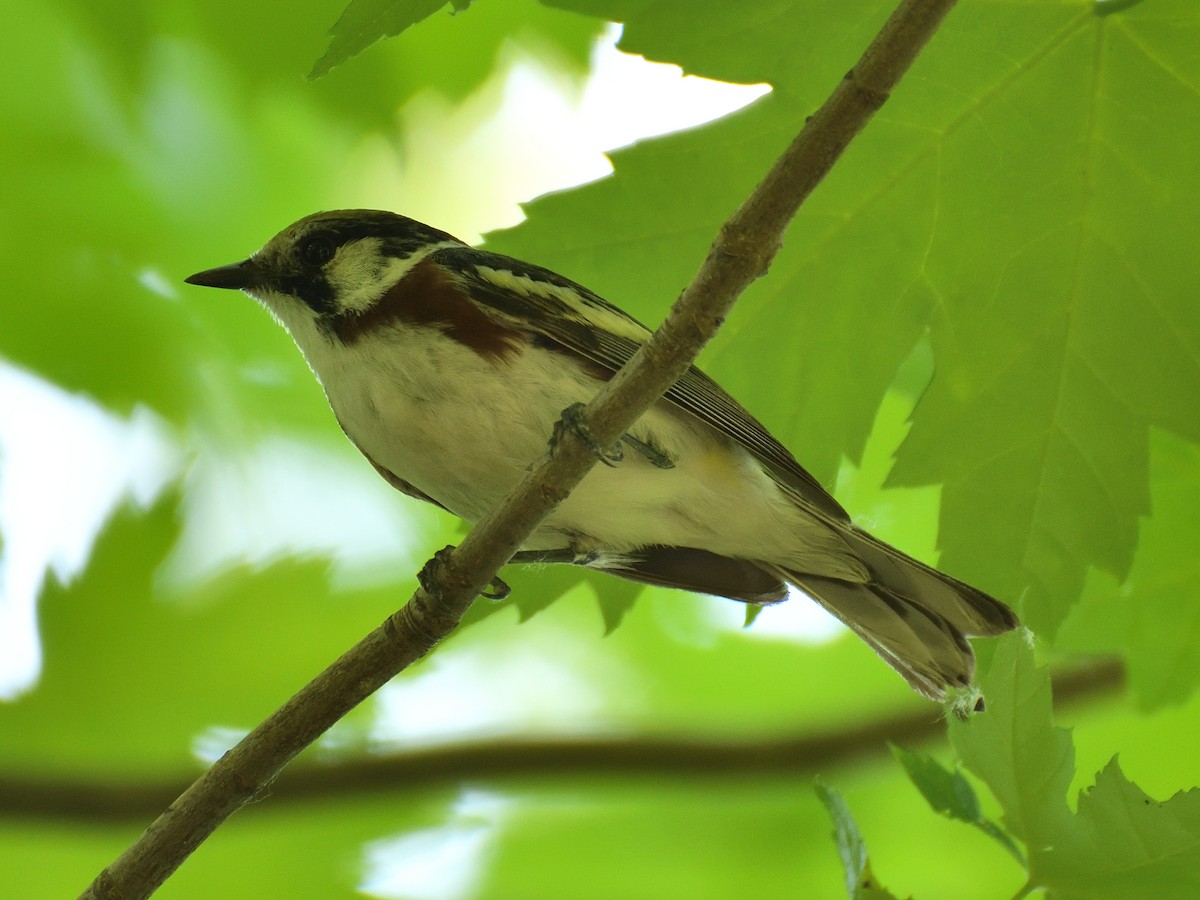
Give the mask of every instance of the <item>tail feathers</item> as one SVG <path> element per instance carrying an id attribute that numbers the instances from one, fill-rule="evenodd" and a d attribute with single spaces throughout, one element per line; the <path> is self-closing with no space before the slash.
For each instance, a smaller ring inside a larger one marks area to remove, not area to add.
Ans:
<path id="1" fill-rule="evenodd" d="M 900 597 L 878 584 L 855 584 L 790 572 L 789 579 L 849 627 L 887 662 L 901 674 L 914 690 L 933 700 L 944 700 L 947 687 L 966 687 L 970 685 L 974 669 L 973 653 L 963 634 L 936 612 L 919 602 Z"/>
<path id="2" fill-rule="evenodd" d="M 962 634 L 973 636 L 994 636 L 1011 630 L 1019 624 L 1017 617 L 1007 606 L 984 592 L 916 560 L 865 532 L 856 528 L 844 534 L 850 545 L 872 574 L 874 583 L 884 585 L 888 591 L 938 613 Z"/>
<path id="3" fill-rule="evenodd" d="M 856 528 L 844 535 L 870 571 L 871 581 L 857 583 L 785 569 L 784 575 L 847 625 L 905 678 L 913 689 L 932 700 L 945 700 L 948 689 L 970 687 L 974 669 L 974 656 L 965 636 L 1000 634 L 1017 626 L 1018 620 L 1006 606 L 985 593 L 922 564 Z"/>

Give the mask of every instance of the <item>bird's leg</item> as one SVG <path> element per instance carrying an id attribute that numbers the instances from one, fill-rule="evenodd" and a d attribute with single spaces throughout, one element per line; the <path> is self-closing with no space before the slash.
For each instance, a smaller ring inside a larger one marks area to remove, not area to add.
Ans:
<path id="1" fill-rule="evenodd" d="M 597 553 L 590 551 L 581 551 L 571 547 L 542 551 L 518 551 L 509 562 L 520 565 L 561 564 L 588 565 L 599 558 Z"/>
<path id="2" fill-rule="evenodd" d="M 623 442 L 630 445 L 653 465 L 661 469 L 669 469 L 674 467 L 674 461 L 663 451 L 626 433 L 607 451 L 597 443 L 582 420 L 583 403 L 576 403 L 564 410 L 560 419 L 556 424 L 550 447 L 555 446 L 565 428 L 569 428 L 575 432 L 590 450 L 598 456 L 603 463 L 612 467 L 624 459 Z"/>
<path id="3" fill-rule="evenodd" d="M 650 444 L 639 440 L 627 433 L 623 437 L 623 441 L 629 444 L 657 468 L 664 469 L 674 468 L 674 462 L 665 452 Z"/>
<path id="4" fill-rule="evenodd" d="M 556 424 L 550 442 L 551 449 L 556 446 L 562 435 L 567 429 L 574 431 L 588 449 L 599 457 L 600 461 L 612 468 L 625 457 L 619 440 L 607 451 L 595 441 L 583 420 L 582 414 L 585 407 L 585 403 L 579 402 L 567 407 Z"/>

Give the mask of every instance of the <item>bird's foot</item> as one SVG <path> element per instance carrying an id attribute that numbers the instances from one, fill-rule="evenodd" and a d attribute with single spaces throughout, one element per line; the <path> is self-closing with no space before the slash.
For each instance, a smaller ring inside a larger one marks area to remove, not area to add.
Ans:
<path id="1" fill-rule="evenodd" d="M 654 466 L 661 469 L 669 469 L 674 467 L 674 462 L 666 453 L 649 443 L 640 440 L 627 433 L 610 448 L 606 450 L 592 436 L 583 419 L 582 413 L 585 407 L 584 403 L 576 403 L 564 410 L 551 439 L 551 447 L 555 446 L 565 428 L 575 432 L 589 449 L 600 458 L 601 462 L 613 468 L 624 459 L 624 450 L 623 443 L 627 443 Z"/>
<path id="2" fill-rule="evenodd" d="M 600 461 L 611 467 L 615 467 L 625 456 L 620 440 L 607 450 L 595 440 L 583 419 L 583 411 L 587 406 L 580 401 L 566 408 L 555 426 L 550 444 L 553 449 L 567 430 L 573 431 L 590 451 L 599 457 Z"/>
<path id="3" fill-rule="evenodd" d="M 500 601 L 506 599 L 511 593 L 511 589 L 509 585 L 497 575 L 493 577 L 485 590 L 481 591 L 480 595 L 486 599 L 494 601 Z"/>
<path id="4" fill-rule="evenodd" d="M 434 595 L 439 571 L 455 548 L 453 545 L 448 545 L 435 553 L 433 557 L 422 567 L 417 576 L 421 587 L 429 594 Z M 497 575 L 488 584 L 485 590 L 480 592 L 480 596 L 490 600 L 502 600 L 508 597 L 512 589 Z"/>

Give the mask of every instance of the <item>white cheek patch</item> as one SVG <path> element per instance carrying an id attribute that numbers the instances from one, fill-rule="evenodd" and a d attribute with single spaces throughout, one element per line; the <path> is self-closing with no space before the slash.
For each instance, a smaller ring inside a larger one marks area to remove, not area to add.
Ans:
<path id="1" fill-rule="evenodd" d="M 372 237 L 343 244 L 337 251 L 336 256 L 324 267 L 324 273 L 335 297 L 338 311 L 362 311 L 370 307 L 386 289 L 404 276 L 410 261 L 381 256 L 379 249 L 381 241 Z"/>
<path id="2" fill-rule="evenodd" d="M 380 254 L 381 241 L 374 238 L 365 238 L 342 245 L 334 258 L 325 268 L 325 277 L 332 288 L 339 313 L 350 312 L 361 313 L 372 307 L 383 295 L 428 255 L 443 248 L 462 246 L 457 242 L 441 242 L 429 245 L 402 259 Z"/>
<path id="3" fill-rule="evenodd" d="M 475 270 L 484 279 L 500 288 L 520 293 L 558 300 L 579 320 L 613 334 L 631 339 L 640 343 L 646 340 L 650 332 L 639 324 L 605 307 L 589 303 L 570 288 L 507 271 L 476 264 Z"/>

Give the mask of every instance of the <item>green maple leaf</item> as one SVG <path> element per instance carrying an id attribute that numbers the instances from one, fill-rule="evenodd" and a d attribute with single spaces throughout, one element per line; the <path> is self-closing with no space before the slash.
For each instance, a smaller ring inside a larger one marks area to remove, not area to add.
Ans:
<path id="1" fill-rule="evenodd" d="M 834 825 L 833 837 L 843 864 L 846 881 L 847 895 L 854 900 L 894 900 L 894 895 L 881 886 L 872 872 L 865 843 L 857 824 L 844 800 L 838 791 L 818 778 L 813 787 L 829 813 Z"/>
<path id="2" fill-rule="evenodd" d="M 449 4 L 458 12 L 466 9 L 473 0 L 351 0 L 330 30 L 331 40 L 328 50 L 314 65 L 309 74 L 309 79 L 316 79 L 328 73 L 332 68 L 345 62 L 382 38 L 395 36 Z"/>
<path id="3" fill-rule="evenodd" d="M 1098 775 L 1094 786 L 1082 792 L 1075 813 L 1067 807 L 1067 790 L 1074 772 L 1074 751 L 1069 733 L 1052 725 L 1048 673 L 1034 666 L 1032 652 L 1018 634 L 999 640 L 997 652 L 981 681 L 988 697 L 988 711 L 964 723 L 951 722 L 951 740 L 964 765 L 986 783 L 1003 808 L 1006 827 L 1029 848 L 1029 886 L 1044 888 L 1056 896 L 1100 898 L 1191 898 L 1200 893 L 1200 789 L 1178 794 L 1164 802 L 1155 801 L 1123 775 L 1115 759 Z"/>

